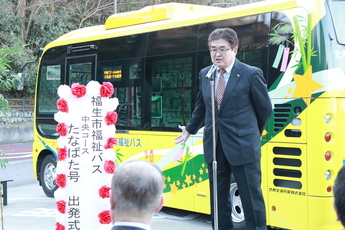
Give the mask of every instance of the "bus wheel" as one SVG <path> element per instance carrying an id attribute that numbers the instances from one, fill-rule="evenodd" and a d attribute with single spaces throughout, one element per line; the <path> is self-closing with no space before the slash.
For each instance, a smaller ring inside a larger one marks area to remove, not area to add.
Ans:
<path id="1" fill-rule="evenodd" d="M 233 182 L 231 182 L 230 191 L 230 196 L 232 208 L 232 219 L 234 227 L 234 229 L 238 230 L 247 228 L 246 227 L 245 218 L 241 200 L 239 192 L 237 185 L 237 183 Z"/>
<path id="2" fill-rule="evenodd" d="M 39 180 L 45 194 L 49 197 L 54 197 L 54 192 L 56 191 L 58 187 L 55 182 L 56 172 L 56 164 L 57 166 L 56 160 L 53 155 L 47 155 L 43 160 L 40 169 L 40 173 Z"/>

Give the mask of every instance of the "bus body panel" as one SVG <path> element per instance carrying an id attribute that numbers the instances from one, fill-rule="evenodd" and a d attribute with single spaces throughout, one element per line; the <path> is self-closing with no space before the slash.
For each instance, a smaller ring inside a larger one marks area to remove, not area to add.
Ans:
<path id="1" fill-rule="evenodd" d="M 78 79 L 74 75 L 78 68 L 90 74 L 89 79 L 112 82 L 115 88 L 114 96 L 119 97 L 117 132 L 118 145 L 114 147 L 117 166 L 128 159 L 140 159 L 156 163 L 163 172 L 165 181 L 164 194 L 166 198 L 165 206 L 185 210 L 210 214 L 210 191 L 208 179 L 208 170 L 203 158 L 202 131 L 191 137 L 185 145 L 174 145 L 174 139 L 181 131 L 176 127 L 189 121 L 198 87 L 198 71 L 210 63 L 207 47 L 207 36 L 213 28 L 226 26 L 233 27 L 239 34 L 241 45 L 237 58 L 263 69 L 273 107 L 272 116 L 262 136 L 262 188 L 266 205 L 267 225 L 278 228 L 311 230 L 320 229 L 341 229 L 341 224 L 337 222 L 333 208 L 332 187 L 338 170 L 345 161 L 344 131 L 345 117 L 345 46 L 338 37 L 335 25 L 338 19 L 330 17 L 329 2 L 322 0 L 306 1 L 286 0 L 282 1 L 268 1 L 226 9 L 200 8 L 182 4 L 167 4 L 146 8 L 140 12 L 147 16 L 158 12 L 158 18 L 146 21 L 123 21 L 122 14 L 110 16 L 106 30 L 104 25 L 86 28 L 71 32 L 48 44 L 41 59 L 37 84 L 38 90 L 35 108 L 35 125 L 33 149 L 33 168 L 35 177 L 39 178 L 39 165 L 47 154 L 56 154 L 58 144 L 55 137 L 49 137 L 55 122 L 45 123 L 53 117 L 55 102 L 44 101 L 43 92 L 60 84 L 71 84 Z M 275 67 L 274 62 L 281 47 L 288 57 L 285 70 L 281 63 Z M 285 42 L 274 43 L 273 36 L 288 38 Z M 113 28 L 117 20 L 125 24 L 121 27 Z M 192 9 L 193 13 L 181 16 L 185 12 Z M 306 53 L 301 52 L 301 47 L 305 48 Z"/>
<path id="2" fill-rule="evenodd" d="M 290 224 L 291 229 L 308 229 L 308 211 L 307 206 L 308 202 L 306 166 L 301 163 L 306 161 L 306 144 L 299 144 L 281 143 L 277 142 L 268 144 L 268 161 L 274 164 L 268 165 L 267 172 L 272 172 L 268 174 L 268 185 L 266 189 L 268 190 L 268 198 L 267 205 L 268 215 L 273 226 L 282 227 Z M 292 220 L 297 220 L 293 223 L 289 223 Z"/>
<path id="3" fill-rule="evenodd" d="M 338 128 L 335 122 L 332 121 L 332 118 L 338 117 L 337 104 L 338 99 L 334 98 L 322 98 L 315 101 L 308 108 L 308 144 L 308 156 L 307 160 L 308 164 L 308 186 L 309 196 L 326 197 L 332 197 L 332 193 L 327 189 L 332 187 L 333 183 L 330 179 L 335 176 L 333 169 L 337 166 L 336 163 L 341 156 L 339 154 L 337 150 Z M 325 157 L 328 151 L 333 155 L 331 161 L 327 161 Z M 327 114 L 331 115 L 331 122 L 327 123 L 324 121 Z M 325 139 L 327 134 L 331 134 L 331 140 L 327 142 Z M 332 174 L 326 178 L 328 174 Z"/>
<path id="4" fill-rule="evenodd" d="M 309 229 L 343 229 L 343 228 L 339 221 L 335 221 L 337 218 L 333 208 L 333 198 L 331 197 L 325 198 L 327 197 L 315 197 L 311 196 L 309 197 L 308 198 L 308 215 Z M 320 207 L 324 207 L 325 208 L 320 208 Z"/>

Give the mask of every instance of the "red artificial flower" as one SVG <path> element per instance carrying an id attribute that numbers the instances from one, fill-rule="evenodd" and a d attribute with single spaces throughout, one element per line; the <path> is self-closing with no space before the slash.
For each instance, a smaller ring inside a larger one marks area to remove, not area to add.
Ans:
<path id="1" fill-rule="evenodd" d="M 115 138 L 111 138 L 113 137 L 109 138 L 108 137 L 107 142 L 104 146 L 105 149 L 112 149 L 114 144 L 115 146 L 117 143 L 117 139 Z"/>
<path id="2" fill-rule="evenodd" d="M 67 148 L 65 145 L 64 148 L 58 148 L 58 159 L 61 161 L 65 160 L 67 157 Z"/>
<path id="3" fill-rule="evenodd" d="M 66 136 L 68 132 L 68 126 L 66 124 L 62 123 L 58 123 L 57 127 L 56 128 L 57 133 L 61 136 Z"/>
<path id="4" fill-rule="evenodd" d="M 104 210 L 106 211 L 103 211 L 98 214 L 99 222 L 102 224 L 109 224 L 111 223 L 111 219 L 110 212 L 109 210 Z"/>
<path id="5" fill-rule="evenodd" d="M 66 185 L 66 181 L 67 179 L 65 174 L 58 174 L 55 179 L 56 183 L 60 188 L 64 188 Z"/>
<path id="6" fill-rule="evenodd" d="M 107 111 L 105 118 L 105 122 L 107 126 L 112 125 L 116 123 L 118 118 L 118 114 L 116 112 L 112 111 L 108 112 Z"/>
<path id="7" fill-rule="evenodd" d="M 109 174 L 113 174 L 115 172 L 116 166 L 114 162 L 115 161 L 107 160 L 109 161 L 105 161 L 104 164 L 104 168 L 105 172 Z"/>
<path id="8" fill-rule="evenodd" d="M 80 98 L 84 96 L 85 96 L 86 92 L 86 87 L 83 85 L 78 84 L 80 83 L 73 83 L 71 87 L 71 89 L 72 93 L 75 97 Z"/>
<path id="9" fill-rule="evenodd" d="M 57 107 L 59 110 L 59 111 L 68 113 L 68 103 L 65 99 L 61 98 L 60 97 L 57 101 Z"/>
<path id="10" fill-rule="evenodd" d="M 65 230 L 65 226 L 59 223 L 55 223 L 57 224 L 54 226 L 56 226 L 55 230 Z"/>
<path id="11" fill-rule="evenodd" d="M 114 91 L 113 85 L 109 82 L 103 82 L 103 83 L 100 88 L 100 95 L 103 97 L 109 97 L 113 95 Z"/>
<path id="12" fill-rule="evenodd" d="M 66 201 L 62 200 L 56 202 L 57 210 L 61 213 L 65 214 L 66 212 Z"/>
<path id="13" fill-rule="evenodd" d="M 99 196 L 104 199 L 105 198 L 109 198 L 110 196 L 109 192 L 111 188 L 105 185 L 103 186 L 99 189 Z"/>

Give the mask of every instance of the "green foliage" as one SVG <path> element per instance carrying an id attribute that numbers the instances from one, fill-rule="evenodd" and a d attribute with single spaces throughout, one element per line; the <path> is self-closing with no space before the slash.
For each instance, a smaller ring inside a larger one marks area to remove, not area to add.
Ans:
<path id="1" fill-rule="evenodd" d="M 0 49 L 0 112 L 1 112 L 6 115 L 6 111 L 10 109 L 9 108 L 8 101 L 3 97 L 5 96 L 1 93 L 7 91 L 8 91 L 14 88 L 16 84 L 20 82 L 22 80 L 13 72 L 11 64 L 13 62 L 8 58 L 12 55 L 15 56 L 18 54 L 19 48 L 15 46 L 12 50 L 8 49 Z M 0 160 L 0 165 L 1 163 L 1 158 Z"/>
<path id="2" fill-rule="evenodd" d="M 7 164 L 8 164 L 8 160 L 3 160 L 5 159 L 0 158 L 0 169 L 6 168 Z M 0 157 L 3 156 L 5 156 L 7 154 L 1 150 L 0 151 Z"/>
<path id="3" fill-rule="evenodd" d="M 185 149 L 186 153 L 185 151 L 185 156 L 182 160 L 182 156 L 178 161 L 179 163 L 183 164 L 181 171 L 181 176 L 184 176 L 186 167 L 188 162 L 192 159 L 192 152 L 189 152 L 190 150 L 191 149 L 184 144 L 182 144 L 182 149 L 180 151 L 184 149 Z"/>
<path id="4" fill-rule="evenodd" d="M 295 16 L 293 19 L 294 28 L 290 25 L 281 23 L 278 24 L 272 28 L 273 32 L 269 34 L 270 38 L 269 41 L 273 44 L 277 45 L 287 43 L 295 47 L 293 51 L 292 50 L 292 55 L 296 55 L 296 53 L 301 53 L 301 60 L 296 62 L 296 65 L 292 66 L 297 68 L 303 67 L 304 73 L 311 64 L 311 57 L 316 56 L 316 51 L 311 45 L 312 41 L 311 40 L 311 15 L 309 14 L 307 19 L 301 16 Z M 288 36 L 285 35 L 292 33 L 292 40 L 288 40 Z M 298 44 L 297 48 L 293 42 L 295 40 Z"/>
<path id="5" fill-rule="evenodd" d="M 3 112 L 1 113 L 6 114 L 6 111 L 10 109 L 8 102 L 3 96 L 4 95 L 0 94 L 0 112 Z"/>
<path id="6" fill-rule="evenodd" d="M 115 163 L 118 168 L 119 164 L 118 162 L 122 162 L 122 159 L 121 159 L 123 156 L 124 155 L 119 152 L 121 150 L 119 149 L 118 149 L 115 151 L 116 157 Z"/>
<path id="7" fill-rule="evenodd" d="M 16 83 L 20 82 L 21 81 L 19 77 L 13 72 L 11 64 L 12 61 L 9 58 L 10 55 L 17 55 L 19 50 L 18 47 L 13 47 L 13 49 L 12 50 L 8 49 L 0 49 L 0 90 L 2 91 L 6 91 L 10 90 L 15 87 Z"/>
<path id="8" fill-rule="evenodd" d="M 21 19 L 15 16 L 16 8 L 14 2 L 9 0 L 0 0 L 0 21 L 3 23 L 0 23 L 0 44 L 1 44 L 0 48 L 9 47 L 11 47 L 21 42 L 20 30 L 21 26 Z"/>
<path id="9" fill-rule="evenodd" d="M 293 30 L 292 26 L 288 24 L 279 23 L 273 27 L 272 30 L 275 33 L 270 33 L 269 36 L 271 36 L 269 40 L 273 45 L 276 45 L 281 44 L 285 42 L 287 42 L 292 45 L 295 45 L 291 42 L 293 41 L 288 40 L 286 36 L 287 35 L 293 31 Z"/>

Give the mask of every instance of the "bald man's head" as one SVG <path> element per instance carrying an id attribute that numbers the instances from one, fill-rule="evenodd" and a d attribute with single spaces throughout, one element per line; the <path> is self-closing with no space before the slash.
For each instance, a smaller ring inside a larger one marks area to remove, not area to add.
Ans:
<path id="1" fill-rule="evenodd" d="M 160 170 L 157 166 L 149 162 L 136 160 L 123 163 L 115 172 L 112 179 L 112 193 L 115 204 L 115 216 L 120 214 L 139 216 L 147 215 L 152 216 L 157 211 L 157 207 L 159 207 L 161 202 L 163 188 L 164 184 L 162 172 Z"/>

